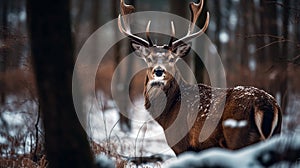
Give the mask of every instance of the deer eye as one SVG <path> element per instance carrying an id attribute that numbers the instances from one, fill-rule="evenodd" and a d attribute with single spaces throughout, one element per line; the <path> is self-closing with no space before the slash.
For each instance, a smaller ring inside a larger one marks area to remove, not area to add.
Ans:
<path id="1" fill-rule="evenodd" d="M 145 57 L 146 62 L 150 62 L 148 63 L 152 62 L 151 58 L 147 57 Z"/>
<path id="2" fill-rule="evenodd" d="M 169 62 L 175 62 L 175 57 L 174 59 L 173 57 L 169 59 Z"/>
<path id="3" fill-rule="evenodd" d="M 171 48 L 169 46 L 165 44 L 164 46 L 163 44 L 163 49 L 168 50 Z"/>

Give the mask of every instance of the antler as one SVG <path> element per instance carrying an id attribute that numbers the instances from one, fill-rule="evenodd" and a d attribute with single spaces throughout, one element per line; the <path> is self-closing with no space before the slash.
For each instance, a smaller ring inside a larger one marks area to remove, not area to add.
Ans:
<path id="1" fill-rule="evenodd" d="M 172 44 L 175 37 L 175 29 L 173 21 L 171 21 L 171 31 L 172 35 L 169 43 L 168 46 L 170 49 L 172 46 Z"/>
<path id="2" fill-rule="evenodd" d="M 171 22 L 171 26 L 172 36 L 168 45 L 169 48 L 176 48 L 180 45 L 193 39 L 194 38 L 199 36 L 203 34 L 206 30 L 208 26 L 210 15 L 209 17 L 209 12 L 207 12 L 207 17 L 205 23 L 203 27 L 200 31 L 193 33 L 196 22 L 198 18 L 202 11 L 204 3 L 204 0 L 200 0 L 202 1 L 197 4 L 193 2 L 190 3 L 191 19 L 191 23 L 189 24 L 189 28 L 187 33 L 184 37 L 173 42 L 173 41 L 175 37 L 175 31 L 174 24 L 175 23 Z M 132 13 L 136 10 L 135 9 L 132 5 L 129 5 L 125 4 L 124 0 L 120 0 L 121 15 L 119 15 L 118 20 L 118 26 L 120 31 L 127 36 L 132 40 L 143 45 L 147 47 L 149 47 L 153 46 L 153 43 L 150 37 L 150 32 L 149 32 L 151 21 L 148 22 L 146 30 L 146 34 L 147 40 L 146 40 L 131 33 L 131 31 L 129 23 L 129 19 L 127 15 Z"/>
<path id="3" fill-rule="evenodd" d="M 149 30 L 151 22 L 152 21 L 149 21 L 146 29 L 146 34 L 148 41 L 145 40 L 131 33 L 131 31 L 129 23 L 129 19 L 127 15 L 133 13 L 135 10 L 134 6 L 125 4 L 124 0 L 120 0 L 121 15 L 119 15 L 118 20 L 118 26 L 120 31 L 127 36 L 132 40 L 143 45 L 148 47 L 153 46 L 153 44 L 150 38 L 149 33 L 150 35 Z"/>
<path id="4" fill-rule="evenodd" d="M 197 4 L 193 2 L 190 3 L 191 19 L 191 23 L 189 24 L 189 28 L 186 36 L 173 42 L 172 43 L 171 47 L 174 48 L 178 47 L 180 45 L 193 39 L 194 38 L 199 36 L 203 34 L 206 30 L 208 26 L 209 22 L 209 12 L 207 12 L 207 17 L 205 23 L 203 27 L 200 31 L 193 33 L 196 22 L 202 10 L 204 2 L 204 0 L 200 0 L 202 1 Z M 174 31 L 174 30 L 172 30 L 172 35 Z M 172 24 L 172 29 L 173 29 L 173 25 Z M 171 44 L 171 41 L 170 42 Z M 170 47 L 170 44 L 169 45 Z"/>

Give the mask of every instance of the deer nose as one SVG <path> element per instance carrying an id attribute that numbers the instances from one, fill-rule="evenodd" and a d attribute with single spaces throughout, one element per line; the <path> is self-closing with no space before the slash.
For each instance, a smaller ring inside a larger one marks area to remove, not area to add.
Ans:
<path id="1" fill-rule="evenodd" d="M 155 69 L 154 68 L 154 73 L 157 77 L 161 77 L 165 71 L 165 70 L 160 67 L 159 67 Z"/>

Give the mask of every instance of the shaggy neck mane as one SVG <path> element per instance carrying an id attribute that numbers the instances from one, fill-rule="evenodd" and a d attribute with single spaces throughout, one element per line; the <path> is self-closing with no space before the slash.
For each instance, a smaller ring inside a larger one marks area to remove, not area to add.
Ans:
<path id="1" fill-rule="evenodd" d="M 169 113 L 178 113 L 178 110 L 176 110 L 176 103 L 179 104 L 176 102 L 180 101 L 181 96 L 180 89 L 179 85 L 181 85 L 185 83 L 183 79 L 179 78 L 176 82 L 176 78 L 172 78 L 172 80 L 168 81 L 166 85 L 161 88 L 156 88 L 149 86 L 149 81 L 148 77 L 146 77 L 145 82 L 145 88 L 144 92 L 145 102 L 145 107 L 155 119 L 157 121 L 162 125 L 164 125 L 162 121 L 160 120 L 165 120 Z M 166 100 L 162 100 L 162 96 L 164 99 L 166 96 Z"/>

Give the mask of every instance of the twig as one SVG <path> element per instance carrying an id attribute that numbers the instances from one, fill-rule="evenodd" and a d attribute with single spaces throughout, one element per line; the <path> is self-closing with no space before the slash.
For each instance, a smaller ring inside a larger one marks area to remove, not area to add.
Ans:
<path id="1" fill-rule="evenodd" d="M 88 116 L 87 119 L 89 131 L 92 136 L 93 131 L 92 133 L 91 119 L 90 118 L 92 110 L 94 106 L 94 104 L 92 104 L 88 112 Z"/>
<path id="2" fill-rule="evenodd" d="M 252 35 L 244 35 L 244 39 L 245 38 L 249 38 L 262 37 L 266 37 L 278 39 L 284 39 L 284 37 L 282 36 L 273 35 L 269 34 L 254 34 Z M 241 36 L 242 38 L 243 35 L 239 34 L 236 36 Z"/>
<path id="3" fill-rule="evenodd" d="M 38 112 L 37 119 L 35 125 L 35 134 L 36 144 L 35 148 L 34 153 L 33 161 L 37 162 L 38 158 L 37 156 L 37 152 L 39 145 L 39 125 L 40 115 L 41 107 L 39 103 L 38 105 Z"/>
<path id="4" fill-rule="evenodd" d="M 286 37 L 273 35 L 267 34 L 256 34 L 252 35 L 245 35 L 244 38 L 255 38 L 260 37 L 265 38 L 265 37 L 269 38 L 273 38 L 278 40 L 273 41 L 270 43 L 264 45 L 256 49 L 255 52 L 259 52 L 258 51 L 275 44 L 280 43 L 287 43 L 285 42 L 291 43 L 298 47 L 300 44 L 298 41 L 295 41 L 284 38 Z M 242 37 L 243 36 L 239 34 L 236 36 L 238 36 Z"/>
<path id="5" fill-rule="evenodd" d="M 141 131 L 145 124 L 146 126 L 147 122 L 144 122 L 141 127 L 140 127 L 138 132 L 137 135 L 136 139 L 135 140 L 135 157 L 137 157 L 136 151 L 137 153 L 137 142 L 139 135 Z M 143 147 L 143 142 L 145 134 L 144 133 L 142 140 L 142 145 Z M 142 156 L 142 151 L 141 153 L 141 158 Z M 147 127 L 146 128 L 147 130 Z"/>
<path id="6" fill-rule="evenodd" d="M 277 40 L 279 41 L 274 41 L 270 43 L 264 45 L 256 49 L 255 52 L 259 52 L 258 51 L 270 46 L 275 44 L 283 42 L 282 40 Z"/>
<path id="7" fill-rule="evenodd" d="M 118 119 L 118 120 L 113 126 L 110 131 L 108 138 L 108 142 L 106 143 L 110 143 L 111 141 L 110 142 L 111 138 L 110 140 L 112 132 L 118 123 L 119 123 L 120 119 Z"/>
<path id="8" fill-rule="evenodd" d="M 266 3 L 271 4 L 271 3 L 282 7 L 285 8 L 296 11 L 297 13 L 298 11 L 299 13 L 300 9 L 289 6 L 286 6 L 282 3 L 275 1 L 266 1 Z"/>
<path id="9" fill-rule="evenodd" d="M 300 55 L 298 55 L 293 58 L 289 60 L 288 61 L 294 64 L 300 65 Z"/>
<path id="10" fill-rule="evenodd" d="M 106 144 L 108 151 L 107 152 L 109 153 L 107 153 L 109 156 L 110 152 L 109 140 L 107 128 L 106 117 L 104 113 L 104 107 L 102 102 L 100 103 L 102 108 L 101 111 L 102 109 L 102 114 L 104 125 L 106 140 Z"/>

